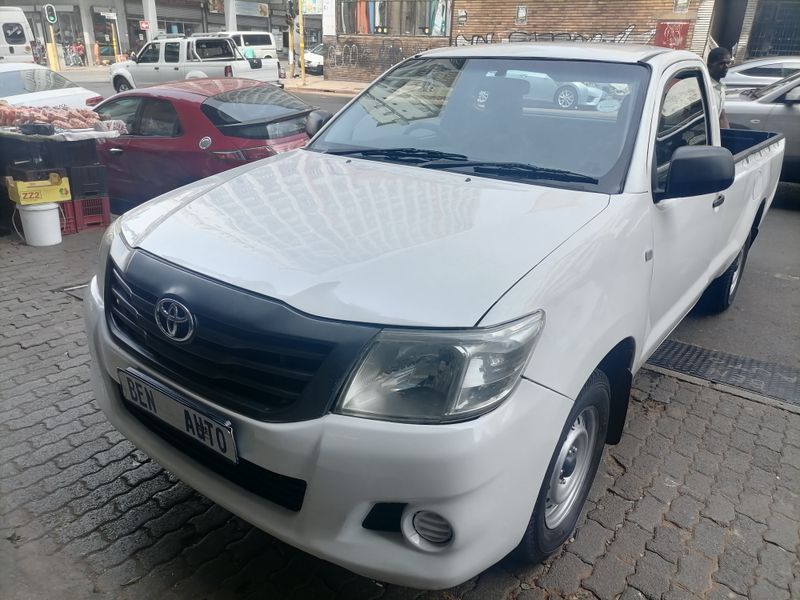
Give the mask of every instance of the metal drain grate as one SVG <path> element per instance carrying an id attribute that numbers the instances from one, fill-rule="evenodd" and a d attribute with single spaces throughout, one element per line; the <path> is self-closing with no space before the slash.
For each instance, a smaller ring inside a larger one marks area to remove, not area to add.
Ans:
<path id="1" fill-rule="evenodd" d="M 648 360 L 650 364 L 707 380 L 736 387 L 796 405 L 800 406 L 800 370 L 776 363 L 772 363 L 712 350 L 667 339 Z"/>

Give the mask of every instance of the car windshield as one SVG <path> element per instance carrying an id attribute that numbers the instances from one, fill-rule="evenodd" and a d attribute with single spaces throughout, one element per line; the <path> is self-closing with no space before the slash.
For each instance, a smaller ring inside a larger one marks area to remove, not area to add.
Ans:
<path id="1" fill-rule="evenodd" d="M 324 44 L 319 44 L 315 46 L 310 50 L 309 51 L 310 53 L 319 54 L 321 55 L 325 53 L 325 48 Z"/>
<path id="2" fill-rule="evenodd" d="M 422 58 L 406 61 L 369 88 L 319 135 L 309 150 L 460 172 L 504 179 L 537 183 L 568 182 L 568 186 L 612 193 L 620 190 L 626 173 L 642 97 L 650 71 L 641 65 L 578 61 L 498 58 Z"/>
<path id="3" fill-rule="evenodd" d="M 751 95 L 755 98 L 761 98 L 770 94 L 774 91 L 786 85 L 787 83 L 792 82 L 800 81 L 800 71 L 773 83 L 753 91 Z"/>
<path id="4" fill-rule="evenodd" d="M 227 91 L 209 98 L 201 105 L 201 110 L 218 129 L 226 135 L 255 139 L 274 139 L 305 132 L 305 117 L 313 108 L 300 99 L 274 86 L 266 85 L 258 85 Z"/>
<path id="5" fill-rule="evenodd" d="M 57 73 L 46 69 L 24 69 L 0 73 L 0 97 L 5 97 L 23 94 L 69 88 L 74 88 L 78 86 Z"/>

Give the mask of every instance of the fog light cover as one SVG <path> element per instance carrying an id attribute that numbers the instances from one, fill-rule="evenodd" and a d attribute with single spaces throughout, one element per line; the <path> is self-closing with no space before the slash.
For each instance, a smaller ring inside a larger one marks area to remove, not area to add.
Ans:
<path id="1" fill-rule="evenodd" d="M 427 511 L 420 511 L 415 513 L 412 520 L 413 528 L 421 538 L 433 544 L 439 545 L 443 545 L 449 542 L 453 536 L 453 531 L 449 522 L 443 517 L 435 512 Z"/>

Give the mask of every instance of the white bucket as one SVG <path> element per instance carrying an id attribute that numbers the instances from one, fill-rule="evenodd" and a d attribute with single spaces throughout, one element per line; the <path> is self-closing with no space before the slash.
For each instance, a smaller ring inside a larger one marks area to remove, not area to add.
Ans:
<path id="1" fill-rule="evenodd" d="M 59 216 L 59 206 L 55 203 L 44 203 L 46 204 L 24 205 L 18 206 L 22 223 L 23 231 L 26 243 L 31 246 L 49 246 L 59 244 L 62 240 Z"/>

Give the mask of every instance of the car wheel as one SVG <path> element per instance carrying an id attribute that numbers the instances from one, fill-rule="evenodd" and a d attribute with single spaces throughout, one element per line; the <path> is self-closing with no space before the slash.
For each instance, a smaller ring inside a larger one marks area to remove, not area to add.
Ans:
<path id="1" fill-rule="evenodd" d="M 596 474 L 604 446 L 608 427 L 610 399 L 610 384 L 603 371 L 595 370 L 581 391 L 570 412 L 549 465 L 529 523 L 520 543 L 515 551 L 515 555 L 526 562 L 536 563 L 541 562 L 565 543 L 572 534 Z"/>
<path id="2" fill-rule="evenodd" d="M 554 101 L 561 109 L 568 109 L 577 108 L 578 102 L 578 94 L 575 88 L 568 86 L 562 86 L 557 89 L 554 97 Z"/>
<path id="3" fill-rule="evenodd" d="M 716 314 L 723 312 L 731 306 L 741 283 L 751 241 L 749 234 L 747 239 L 734 260 L 725 272 L 713 281 L 704 292 L 698 304 L 700 309 L 707 313 Z"/>
<path id="4" fill-rule="evenodd" d="M 127 91 L 133 88 L 128 81 L 123 77 L 116 77 L 114 80 L 114 88 L 118 93 Z"/>

